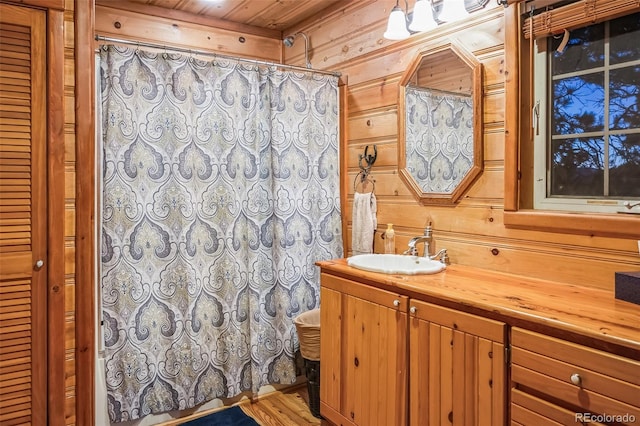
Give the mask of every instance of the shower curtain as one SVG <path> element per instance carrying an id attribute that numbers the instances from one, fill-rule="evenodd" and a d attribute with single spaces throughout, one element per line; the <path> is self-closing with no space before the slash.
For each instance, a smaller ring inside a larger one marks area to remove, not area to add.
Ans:
<path id="1" fill-rule="evenodd" d="M 103 138 L 101 287 L 108 406 L 111 422 L 129 421 L 153 413 L 189 408 L 215 398 L 231 397 L 246 391 L 255 392 L 265 384 L 291 384 L 296 380 L 295 353 L 298 343 L 292 318 L 319 305 L 319 272 L 314 262 L 343 256 L 339 195 L 338 101 L 337 78 L 310 72 L 298 73 L 222 59 L 206 61 L 180 54 L 154 53 L 114 46 L 102 46 L 100 71 Z"/>

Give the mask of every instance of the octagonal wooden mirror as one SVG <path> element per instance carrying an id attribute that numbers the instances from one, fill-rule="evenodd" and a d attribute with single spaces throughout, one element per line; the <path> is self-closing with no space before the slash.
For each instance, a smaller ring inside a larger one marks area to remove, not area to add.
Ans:
<path id="1" fill-rule="evenodd" d="M 421 52 L 416 56 L 402 77 L 400 84 L 398 111 L 399 144 L 398 153 L 399 175 L 422 204 L 455 204 L 482 172 L 483 161 L 482 122 L 482 64 L 459 43 L 451 43 L 437 48 Z"/>

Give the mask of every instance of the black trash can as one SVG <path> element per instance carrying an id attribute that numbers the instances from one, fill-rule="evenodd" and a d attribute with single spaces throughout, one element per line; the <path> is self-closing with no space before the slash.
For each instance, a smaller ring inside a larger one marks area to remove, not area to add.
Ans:
<path id="1" fill-rule="evenodd" d="M 305 373 L 307 380 L 307 389 L 309 397 L 309 405 L 312 415 L 317 418 L 322 418 L 320 412 L 320 361 L 304 359 Z"/>
<path id="2" fill-rule="evenodd" d="M 312 415 L 317 418 L 322 418 L 320 414 L 320 314 L 320 309 L 318 308 L 303 313 L 298 316 L 294 320 L 300 343 L 300 349 L 304 362 L 305 374 L 307 381 L 307 387 L 309 399 L 309 405 Z"/>

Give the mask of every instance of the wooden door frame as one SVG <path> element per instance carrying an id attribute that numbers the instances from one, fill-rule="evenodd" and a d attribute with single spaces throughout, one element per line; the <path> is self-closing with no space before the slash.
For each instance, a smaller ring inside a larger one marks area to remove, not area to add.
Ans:
<path id="1" fill-rule="evenodd" d="M 47 382 L 48 386 L 47 411 L 49 425 L 65 425 L 66 376 L 65 289 L 65 144 L 64 125 L 66 121 L 64 103 L 64 11 L 48 9 L 47 14 L 47 128 L 47 208 L 48 245 L 47 249 L 48 277 L 47 315 L 48 325 L 47 335 L 48 375 Z"/>
<path id="2" fill-rule="evenodd" d="M 95 269 L 94 264 L 96 256 L 95 235 L 95 202 L 96 192 L 95 183 L 96 171 L 94 83 L 95 77 L 94 41 L 95 15 L 94 0 L 75 0 L 75 99 L 76 173 L 76 206 L 75 275 L 76 279 L 75 292 L 75 307 L 76 325 L 75 329 L 76 349 L 76 425 L 93 425 L 95 421 L 95 359 L 96 355 L 95 340 Z"/>

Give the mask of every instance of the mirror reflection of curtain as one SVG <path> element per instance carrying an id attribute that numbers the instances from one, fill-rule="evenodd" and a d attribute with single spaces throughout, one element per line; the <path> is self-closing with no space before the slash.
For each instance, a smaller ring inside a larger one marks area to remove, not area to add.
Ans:
<path id="1" fill-rule="evenodd" d="M 406 168 L 425 193 L 452 193 L 474 164 L 474 156 L 473 101 L 471 95 L 462 95 L 415 87 L 407 87 L 405 92 L 406 112 L 406 148 Z"/>
<path id="2" fill-rule="evenodd" d="M 291 384 L 296 381 L 295 354 L 298 343 L 292 319 L 300 313 L 319 307 L 319 272 L 314 262 L 343 256 L 339 195 L 338 106 L 337 78 L 330 76 L 289 72 L 224 60 L 204 61 L 176 54 L 153 53 L 112 46 L 101 47 L 102 117 L 104 153 L 101 274 L 108 408 L 112 422 L 137 419 L 148 414 L 193 407 L 211 399 L 235 396 L 245 391 L 256 392 L 265 384 Z"/>

